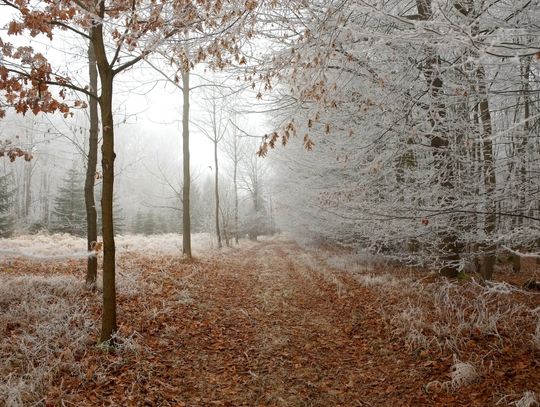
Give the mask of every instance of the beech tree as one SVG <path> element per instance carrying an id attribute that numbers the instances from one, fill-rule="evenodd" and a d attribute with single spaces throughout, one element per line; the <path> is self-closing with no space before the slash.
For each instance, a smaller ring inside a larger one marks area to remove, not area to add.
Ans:
<path id="1" fill-rule="evenodd" d="M 213 148 L 214 165 L 212 169 L 214 177 L 214 222 L 218 248 L 222 248 L 222 232 L 220 229 L 220 219 L 221 209 L 220 205 L 219 168 L 219 157 L 218 152 L 220 144 L 228 132 L 228 113 L 226 109 L 227 99 L 219 87 L 223 85 L 217 84 L 211 85 L 211 89 L 204 93 L 204 103 L 205 113 L 202 122 L 195 122 L 196 127 L 211 141 Z"/>
<path id="2" fill-rule="evenodd" d="M 192 257 L 191 242 L 191 181 L 190 158 L 189 144 L 190 130 L 189 124 L 190 112 L 190 102 L 189 98 L 190 90 L 190 76 L 189 69 L 181 69 L 182 85 L 183 106 L 182 119 L 182 141 L 183 163 L 182 207 L 183 211 L 182 216 L 183 253 L 188 259 Z"/>
<path id="3" fill-rule="evenodd" d="M 92 252 L 98 239 L 98 221 L 95 196 L 94 195 L 95 181 L 97 174 L 99 125 L 98 111 L 99 107 L 97 97 L 88 97 L 89 113 L 88 151 L 87 156 L 87 163 L 84 190 L 87 230 L 87 250 Z M 96 63 L 96 58 L 93 43 L 88 40 L 88 60 L 89 82 L 89 89 L 93 94 L 97 94 L 98 86 L 98 75 Z M 88 256 L 87 263 L 86 284 L 88 288 L 95 289 L 97 277 L 97 256 Z"/>
<path id="4" fill-rule="evenodd" d="M 236 244 L 239 244 L 239 169 L 241 163 L 245 157 L 245 149 L 240 140 L 237 119 L 237 115 L 234 111 L 230 120 L 231 129 L 224 141 L 224 151 L 232 166 L 232 177 L 234 200 L 234 224 L 232 233 L 233 233 Z"/>
<path id="5" fill-rule="evenodd" d="M 114 83 L 117 76 L 148 57 L 171 39 L 176 37 L 177 42 L 168 42 L 170 55 L 182 59 L 183 40 L 190 38 L 190 32 L 210 38 L 205 49 L 200 49 L 197 55 L 198 60 L 212 58 L 217 68 L 227 65 L 226 54 L 232 54 L 238 61 L 240 49 L 235 46 L 240 30 L 248 30 L 253 23 L 253 15 L 258 3 L 251 1 L 231 2 L 225 5 L 221 2 L 200 2 L 195 5 L 189 1 L 160 2 L 148 1 L 50 1 L 34 2 L 30 0 L 16 1 L 2 0 L 1 4 L 8 6 L 13 10 L 14 16 L 9 26 L 8 35 L 17 35 L 27 31 L 32 37 L 42 34 L 52 39 L 55 31 L 61 29 L 89 40 L 92 44 L 99 75 L 99 93 L 95 94 L 91 89 L 78 87 L 65 76 L 60 76 L 43 54 L 36 52 L 29 46 L 15 47 L 3 40 L 0 44 L 4 58 L 0 67 L 0 88 L 6 95 L 7 104 L 23 114 L 30 110 L 34 113 L 62 111 L 66 116 L 70 110 L 68 104 L 53 97 L 49 85 L 60 85 L 59 99 L 65 98 L 67 88 L 98 99 L 101 119 L 103 192 L 101 201 L 103 221 L 103 310 L 101 342 L 110 341 L 116 329 L 115 253 L 113 223 L 114 145 L 114 120 L 113 113 Z M 75 101 L 73 106 L 81 106 L 83 102 Z"/>
<path id="6" fill-rule="evenodd" d="M 278 100 L 272 115 L 276 131 L 268 135 L 260 151 L 263 155 L 280 141 L 285 145 L 295 134 L 302 139 L 304 147 L 314 151 L 304 156 L 294 145 L 274 155 L 279 206 L 283 229 L 307 231 L 310 239 L 331 239 L 356 248 L 365 248 L 411 263 L 428 265 L 448 276 L 455 276 L 468 264 L 477 264 L 483 277 L 489 280 L 493 272 L 495 256 L 509 247 L 534 250 L 539 214 L 533 191 L 537 185 L 538 141 L 538 116 L 531 115 L 531 109 L 539 109 L 530 97 L 531 89 L 539 85 L 531 78 L 527 64 L 539 51 L 530 38 L 538 38 L 538 12 L 526 1 L 509 5 L 496 2 L 459 1 L 436 2 L 417 0 L 413 7 L 403 2 L 373 5 L 354 1 L 317 1 L 298 10 L 293 20 L 283 12 L 280 29 L 284 31 L 272 57 L 274 65 L 267 70 L 273 89 L 267 93 Z"/>

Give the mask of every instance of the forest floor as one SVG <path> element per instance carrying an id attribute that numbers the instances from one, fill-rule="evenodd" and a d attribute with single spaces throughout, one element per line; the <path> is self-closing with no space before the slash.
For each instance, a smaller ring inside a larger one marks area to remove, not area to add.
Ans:
<path id="1" fill-rule="evenodd" d="M 118 347 L 114 349 L 95 345 L 99 332 L 100 294 L 79 289 L 84 271 L 84 260 L 38 263 L 21 260 L 0 263 L 0 281 L 6 292 L 0 294 L 0 357 L 4 357 L 4 367 L 0 366 L 0 405 L 4 405 L 97 406 L 486 406 L 504 405 L 531 406 L 540 399 L 540 294 L 519 289 L 521 276 L 503 274 L 507 281 L 482 286 L 471 279 L 452 283 L 432 274 L 375 264 L 368 265 L 347 254 L 308 250 L 278 238 L 233 249 L 209 251 L 191 261 L 165 255 L 124 253 L 119 255 Z M 41 294 L 42 304 L 32 303 L 32 292 L 16 292 L 31 282 Z M 34 307 L 55 307 L 53 325 L 50 314 L 34 315 Z"/>

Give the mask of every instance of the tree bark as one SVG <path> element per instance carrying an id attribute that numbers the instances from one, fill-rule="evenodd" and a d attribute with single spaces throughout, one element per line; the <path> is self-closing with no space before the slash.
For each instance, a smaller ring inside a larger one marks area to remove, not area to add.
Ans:
<path id="1" fill-rule="evenodd" d="M 29 219 L 31 206 L 32 202 L 32 187 L 31 189 L 32 178 L 33 166 L 31 161 L 26 163 L 25 170 L 25 174 L 26 178 L 25 183 L 25 197 L 24 212 L 25 220 L 28 224 Z M 33 145 L 33 139 L 32 142 Z"/>
<path id="2" fill-rule="evenodd" d="M 101 341 L 110 341 L 117 328 L 116 321 L 116 298 L 115 275 L 115 246 L 113 220 L 113 196 L 114 174 L 114 161 L 115 157 L 114 148 L 114 139 L 112 107 L 112 99 L 113 83 L 112 76 L 102 76 L 101 114 L 103 125 L 102 163 L 103 177 L 103 185 L 101 202 L 102 216 L 102 227 L 104 254 L 103 263 L 103 309 Z"/>
<path id="3" fill-rule="evenodd" d="M 238 186 L 238 138 L 236 134 L 234 136 L 234 162 L 233 177 L 235 206 L 234 213 L 234 232 L 235 242 L 238 246 L 239 242 L 239 238 L 238 215 L 239 209 Z"/>
<path id="4" fill-rule="evenodd" d="M 494 198 L 494 194 L 496 186 L 496 178 L 493 153 L 491 113 L 490 113 L 484 67 L 480 64 L 476 67 L 475 74 L 476 78 L 477 94 L 479 98 L 478 109 L 479 118 L 482 124 L 482 173 L 484 180 L 484 202 L 485 206 L 484 227 L 486 242 L 481 246 L 483 258 L 480 272 L 483 278 L 487 280 L 491 279 L 494 271 L 496 248 L 494 244 L 489 242 L 495 230 L 497 221 L 496 210 L 497 210 Z M 473 0 L 468 0 L 461 3 L 455 3 L 456 9 L 464 16 L 470 18 L 474 7 Z M 472 28 L 475 34 L 478 30 L 478 25 L 476 21 Z M 477 59 L 476 51 L 472 50 L 472 55 Z"/>
<path id="5" fill-rule="evenodd" d="M 493 155 L 493 147 L 491 139 L 492 135 L 492 130 L 491 117 L 487 92 L 485 81 L 485 72 L 483 66 L 479 66 L 477 70 L 478 90 L 478 94 L 480 98 L 479 107 L 483 133 L 483 171 L 485 191 L 485 207 L 484 232 L 488 241 L 483 248 L 483 252 L 482 277 L 487 280 L 491 279 L 494 271 L 495 259 L 495 245 L 488 242 L 495 230 L 497 220 L 495 202 L 493 197 L 496 185 L 496 178 Z"/>
<path id="6" fill-rule="evenodd" d="M 87 247 L 88 251 L 94 250 L 97 239 L 97 214 L 94 193 L 97 158 L 99 124 L 98 111 L 98 99 L 89 97 L 89 118 L 90 122 L 89 139 L 89 147 L 87 161 L 87 167 L 85 183 L 85 199 L 87 219 Z M 88 50 L 89 64 L 89 80 L 90 90 L 97 95 L 97 90 L 98 74 L 96 64 L 96 59 L 92 42 L 90 41 Z M 86 284 L 87 288 L 94 290 L 96 286 L 97 272 L 97 256 L 89 256 L 87 262 Z"/>
<path id="7" fill-rule="evenodd" d="M 192 258 L 191 241 L 190 202 L 190 161 L 189 138 L 189 111 L 190 107 L 189 96 L 190 88 L 189 75 L 190 75 L 188 70 L 182 70 L 181 74 L 182 78 L 183 104 L 183 120 L 182 127 L 183 149 L 183 198 L 182 202 L 183 208 L 183 226 L 182 230 L 183 238 L 183 255 L 188 259 Z"/>
<path id="8" fill-rule="evenodd" d="M 431 128 L 431 140 L 430 144 L 433 149 L 434 164 L 439 176 L 439 185 L 443 192 L 440 203 L 445 206 L 450 206 L 455 201 L 453 179 L 454 174 L 453 166 L 448 153 L 449 141 L 448 137 L 445 133 L 446 105 L 441 101 L 443 82 L 440 72 L 440 58 L 432 48 L 428 47 L 428 57 L 423 69 L 423 73 L 426 79 L 432 106 L 429 108 Z M 460 249 L 451 214 L 449 223 L 444 230 L 440 231 L 441 244 L 440 246 L 442 265 L 440 273 L 447 277 L 457 277 L 459 270 L 458 265 L 460 258 Z M 426 21 L 432 19 L 431 0 L 416 0 L 419 18 Z"/>
<path id="9" fill-rule="evenodd" d="M 478 94 L 480 101 L 478 105 L 480 112 L 480 118 L 482 122 L 482 147 L 483 161 L 482 165 L 484 180 L 485 196 L 484 200 L 485 204 L 484 232 L 487 240 L 482 249 L 483 253 L 482 276 L 485 280 L 492 280 L 495 263 L 495 245 L 489 241 L 495 231 L 497 220 L 495 201 L 493 195 L 495 191 L 496 184 L 495 167 L 493 160 L 493 143 L 491 140 L 493 133 L 491 123 L 491 114 L 489 108 L 489 103 L 486 84 L 486 76 L 484 68 L 481 64 L 476 71 L 476 78 L 478 82 Z"/>
<path id="10" fill-rule="evenodd" d="M 221 234 L 220 230 L 219 219 L 219 186 L 218 181 L 219 183 L 218 162 L 218 137 L 216 133 L 214 133 L 215 138 L 214 141 L 214 153 L 215 175 L 215 214 L 216 232 L 218 248 L 222 248 Z"/>
<path id="11" fill-rule="evenodd" d="M 111 342 L 117 329 L 116 300 L 115 271 L 115 246 L 113 220 L 113 204 L 114 164 L 115 157 L 114 148 L 114 124 L 112 108 L 114 72 L 108 61 L 104 44 L 102 27 L 101 23 L 95 21 L 91 30 L 91 34 L 101 85 L 101 94 L 99 99 L 101 112 L 103 141 L 102 148 L 102 166 L 103 176 L 101 204 L 102 214 L 103 256 L 103 303 L 102 326 L 100 342 Z M 103 18 L 105 10 L 105 2 L 98 2 L 99 17 Z"/>
<path id="12" fill-rule="evenodd" d="M 254 208 L 254 218 L 252 223 L 250 226 L 249 237 L 251 241 L 257 241 L 258 234 L 259 230 L 259 224 L 258 226 L 260 209 L 259 206 L 259 189 L 257 168 L 255 164 L 252 169 L 253 170 L 252 187 L 253 191 L 252 192 L 252 197 Z"/>
<path id="13" fill-rule="evenodd" d="M 528 148 L 531 127 L 530 123 L 531 115 L 531 96 L 530 92 L 531 78 L 531 69 L 532 57 L 528 57 L 522 60 L 522 87 L 524 114 L 524 135 L 521 141 L 520 146 L 519 156 L 521 160 L 520 177 L 525 186 L 527 183 L 527 169 L 528 163 L 527 157 L 530 157 L 527 151 L 527 146 Z M 522 200 L 521 204 L 522 208 L 525 208 L 525 194 L 522 192 Z M 537 249 L 540 249 L 540 239 L 536 239 L 536 245 Z M 536 264 L 540 266 L 540 257 L 536 257 Z M 518 255 L 519 263 L 519 271 L 521 271 L 521 259 Z M 523 223 L 523 218 L 518 218 L 521 226 Z"/>

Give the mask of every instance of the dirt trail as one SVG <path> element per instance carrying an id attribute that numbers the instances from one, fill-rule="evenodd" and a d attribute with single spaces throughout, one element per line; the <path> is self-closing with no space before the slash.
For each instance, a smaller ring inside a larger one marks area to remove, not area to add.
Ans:
<path id="1" fill-rule="evenodd" d="M 424 384 L 429 380 L 430 368 L 404 348 L 399 338 L 391 338 L 379 311 L 382 302 L 389 301 L 346 275 L 310 268 L 293 245 L 280 242 L 270 242 L 212 257 L 200 259 L 188 264 L 173 260 L 161 264 L 141 262 L 142 273 L 139 294 L 120 295 L 120 332 L 125 336 L 136 333 L 120 352 L 105 353 L 93 347 L 78 357 L 81 368 L 79 378 L 67 373 L 48 394 L 48 404 L 55 405 L 64 399 L 65 405 L 172 406 L 356 406 L 475 405 L 468 401 L 462 403 L 449 397 L 436 400 L 424 392 Z"/>

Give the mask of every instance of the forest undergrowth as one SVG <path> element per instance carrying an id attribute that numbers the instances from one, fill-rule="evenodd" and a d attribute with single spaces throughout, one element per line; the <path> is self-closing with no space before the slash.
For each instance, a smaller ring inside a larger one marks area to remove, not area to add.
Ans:
<path id="1" fill-rule="evenodd" d="M 247 244 L 220 252 L 209 249 L 189 263 L 176 256 L 127 247 L 120 253 L 118 280 L 120 326 L 116 337 L 117 347 L 95 346 L 99 332 L 100 294 L 84 291 L 84 260 L 37 262 L 26 259 L 0 260 L 0 403 L 9 407 L 37 405 L 82 406 L 114 405 L 119 406 L 422 406 L 536 406 L 540 400 L 540 294 L 520 289 L 521 281 L 535 271 L 532 262 L 520 276 L 501 269 L 494 283 L 481 284 L 473 278 L 450 282 L 436 275 L 334 251 L 309 249 L 278 239 Z"/>

